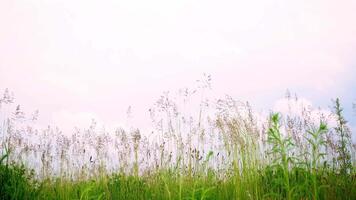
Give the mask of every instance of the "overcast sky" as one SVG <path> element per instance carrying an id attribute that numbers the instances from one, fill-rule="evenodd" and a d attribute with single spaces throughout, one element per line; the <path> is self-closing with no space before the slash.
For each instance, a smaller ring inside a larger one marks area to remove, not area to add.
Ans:
<path id="1" fill-rule="evenodd" d="M 93 117 L 97 118 L 108 124 L 122 123 L 127 107 L 132 105 L 137 115 L 148 115 L 147 110 L 164 90 L 176 90 L 182 87 L 193 87 L 197 79 L 201 78 L 203 73 L 212 74 L 214 92 L 218 95 L 229 94 L 238 99 L 249 100 L 258 108 L 268 108 L 273 106 L 273 102 L 282 97 L 287 89 L 309 99 L 314 105 L 329 106 L 332 98 L 341 97 L 349 121 L 355 125 L 355 116 L 352 112 L 352 102 L 356 102 L 356 1 L 352 0 L 248 0 L 215 1 L 207 0 L 102 0 L 98 1 L 82 0 L 51 0 L 47 1 L 33 0 L 0 0 L 0 92 L 9 87 L 14 92 L 18 102 L 28 109 L 40 109 L 42 123 L 55 123 L 64 126 L 73 126 Z"/>

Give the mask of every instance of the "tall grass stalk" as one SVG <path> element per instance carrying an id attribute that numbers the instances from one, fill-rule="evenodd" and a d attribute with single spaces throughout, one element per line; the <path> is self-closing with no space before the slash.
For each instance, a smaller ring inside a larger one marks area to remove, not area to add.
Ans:
<path id="1" fill-rule="evenodd" d="M 282 185 L 285 190 L 286 196 L 285 196 L 288 200 L 292 199 L 292 188 L 291 188 L 289 172 L 290 167 L 290 163 L 293 162 L 293 157 L 289 156 L 289 151 L 294 145 L 292 141 L 292 138 L 288 136 L 283 137 L 280 131 L 280 123 L 279 125 L 280 117 L 278 113 L 277 114 L 273 114 L 271 117 L 271 127 L 269 128 L 268 135 L 268 141 L 272 146 L 270 153 L 270 154 L 274 156 L 273 159 L 272 166 L 278 169 L 281 169 L 283 173 L 283 178 L 281 181 Z"/>
<path id="2" fill-rule="evenodd" d="M 324 186 L 318 183 L 318 171 L 320 168 L 320 163 L 323 158 L 324 158 L 325 154 L 320 152 L 321 149 L 325 148 L 326 143 L 324 135 L 325 135 L 328 129 L 327 130 L 327 126 L 325 123 L 321 122 L 317 130 L 313 131 L 307 131 L 309 137 L 305 137 L 311 147 L 311 151 L 312 152 L 308 153 L 310 157 L 311 163 L 308 165 L 311 172 L 312 178 L 313 198 L 315 200 L 319 199 L 319 193 L 320 187 Z"/>

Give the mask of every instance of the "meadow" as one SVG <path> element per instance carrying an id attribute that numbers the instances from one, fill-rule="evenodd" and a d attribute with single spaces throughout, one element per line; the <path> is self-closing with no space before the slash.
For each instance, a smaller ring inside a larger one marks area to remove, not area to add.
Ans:
<path id="1" fill-rule="evenodd" d="M 282 113 L 271 111 L 262 115 L 254 110 L 249 103 L 235 100 L 228 96 L 217 100 L 209 100 L 206 95 L 210 87 L 209 78 L 195 90 L 183 89 L 175 95 L 165 92 L 149 110 L 153 128 L 151 132 L 141 130 L 134 128 L 119 128 L 112 132 L 98 126 L 94 120 L 88 129 L 74 129 L 70 135 L 64 133 L 57 127 L 38 128 L 35 124 L 38 112 L 31 115 L 25 115 L 20 106 L 16 106 L 14 96 L 6 89 L 0 100 L 0 111 L 2 115 L 0 156 L 0 199 L 123 199 L 166 200 L 207 199 L 215 200 L 222 199 L 347 199 L 356 200 L 355 146 L 351 142 L 352 134 L 343 113 L 339 98 L 333 101 L 330 112 L 305 106 L 296 112 Z M 298 97 L 287 94 L 285 98 L 290 105 L 299 103 Z"/>

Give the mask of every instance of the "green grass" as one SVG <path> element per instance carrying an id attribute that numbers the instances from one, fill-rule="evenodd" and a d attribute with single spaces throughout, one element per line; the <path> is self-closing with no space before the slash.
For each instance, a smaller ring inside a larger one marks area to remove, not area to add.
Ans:
<path id="1" fill-rule="evenodd" d="M 173 168 L 159 169 L 139 176 L 136 168 L 132 175 L 122 173 L 107 175 L 103 173 L 92 179 L 74 180 L 61 178 L 36 181 L 31 173 L 22 166 L 14 164 L 8 164 L 8 152 L 1 158 L 0 169 L 0 199 L 78 199 L 82 200 L 97 199 L 121 199 L 125 200 L 134 199 L 156 200 L 163 199 L 173 200 L 192 199 L 257 199 L 356 199 L 356 181 L 354 172 L 347 173 L 320 162 L 324 154 L 320 152 L 325 142 L 321 139 L 327 130 L 326 124 L 321 123 L 317 129 L 308 131 L 309 135 L 306 139 L 311 150 L 308 154 L 307 159 L 301 162 L 302 159 L 291 156 L 291 151 L 296 147 L 291 137 L 282 135 L 280 131 L 279 118 L 278 113 L 271 116 L 271 123 L 268 133 L 268 142 L 270 146 L 266 153 L 273 161 L 267 165 L 260 164 L 251 151 L 255 145 L 246 145 L 248 140 L 245 140 L 245 149 L 230 143 L 234 157 L 231 167 L 226 170 L 222 178 L 216 170 L 209 168 L 207 164 L 214 154 L 211 150 L 205 159 L 195 167 L 200 170 L 189 171 L 177 167 Z M 135 164 L 135 168 L 139 167 Z"/>
<path id="2" fill-rule="evenodd" d="M 0 158 L 0 200 L 17 199 L 70 199 L 87 200 L 91 199 L 154 200 L 209 200 L 242 199 L 251 200 L 274 199 L 278 200 L 287 199 L 333 200 L 337 199 L 356 200 L 356 178 L 351 141 L 351 134 L 342 115 L 342 109 L 338 99 L 335 106 L 336 127 L 330 127 L 322 120 L 316 125 L 304 119 L 292 119 L 277 113 L 271 114 L 266 126 L 260 131 L 248 105 L 247 108 L 248 117 L 243 117 L 238 113 L 230 113 L 235 107 L 230 106 L 236 103 L 227 98 L 225 103 L 219 102 L 217 107 L 220 112 L 212 120 L 213 127 L 212 136 L 202 125 L 204 110 L 200 109 L 199 120 L 193 125 L 183 120 L 184 115 L 177 113 L 173 103 L 164 96 L 160 102 L 161 114 L 168 117 L 166 129 L 161 127 L 158 132 L 159 137 L 153 146 L 149 146 L 138 130 L 131 135 L 132 141 L 124 131 L 118 131 L 113 143 L 106 142 L 108 139 L 101 135 L 92 140 L 94 129 L 87 130 L 85 137 L 74 135 L 71 140 L 61 135 L 56 138 L 56 143 L 60 143 L 57 158 L 50 157 L 50 143 L 42 142 L 35 151 L 40 157 L 41 164 L 32 170 L 23 164 L 21 159 L 24 152 L 29 154 L 31 146 L 24 144 L 23 139 L 16 128 L 14 117 L 1 127 L 3 154 Z M 119 150 L 116 159 L 120 159 L 118 171 L 110 171 L 105 168 L 106 153 L 103 149 L 110 143 L 110 148 Z M 80 169 L 71 170 L 70 165 L 79 160 L 70 161 L 70 152 L 75 153 L 85 162 L 85 145 L 80 146 L 80 138 L 93 145 L 89 160 L 80 165 Z M 59 175 L 53 175 L 53 159 L 61 166 Z M 47 136 L 55 133 L 48 128 Z M 188 135 L 185 141 L 182 136 L 183 132 Z M 147 165 L 143 161 L 154 161 Z M 212 144 L 206 147 L 210 138 Z M 159 118 L 156 122 L 162 122 Z"/>
<path id="3" fill-rule="evenodd" d="M 280 167 L 268 167 L 257 172 L 252 180 L 251 178 L 244 180 L 243 175 L 238 175 L 234 174 L 230 177 L 224 180 L 217 179 L 212 172 L 203 176 L 199 176 L 189 177 L 190 176 L 177 177 L 177 173 L 170 171 L 164 171 L 148 176 L 138 177 L 118 174 L 90 180 L 81 181 L 47 180 L 39 182 L 33 182 L 25 172 L 23 168 L 12 166 L 6 169 L 3 165 L 1 168 L 1 199 L 121 199 L 125 200 L 130 199 L 285 199 L 289 198 L 294 199 L 355 199 L 356 196 L 354 188 L 356 187 L 354 177 L 349 176 L 340 178 L 338 174 L 330 170 L 325 170 L 315 173 L 311 173 L 302 168 L 294 168 L 288 172 L 290 187 L 293 188 L 289 195 L 287 189 L 283 184 L 283 179 L 285 175 L 284 169 Z M 314 196 L 314 180 L 319 187 L 317 196 Z M 344 188 L 344 181 L 353 183 Z M 344 193 L 345 189 L 351 191 L 351 193 Z M 236 176 L 239 176 L 236 182 Z"/>

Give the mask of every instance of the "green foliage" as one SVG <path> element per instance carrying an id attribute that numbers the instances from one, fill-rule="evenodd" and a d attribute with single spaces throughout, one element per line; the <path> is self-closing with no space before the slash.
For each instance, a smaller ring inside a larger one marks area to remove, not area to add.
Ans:
<path id="1" fill-rule="evenodd" d="M 292 191 L 290 181 L 289 173 L 290 163 L 294 162 L 294 158 L 289 155 L 289 151 L 294 145 L 290 136 L 283 137 L 280 131 L 280 123 L 279 125 L 280 118 L 279 114 L 273 114 L 271 117 L 271 126 L 268 132 L 268 142 L 272 147 L 270 153 L 268 154 L 273 155 L 273 161 L 271 166 L 278 172 L 283 176 L 279 177 L 276 177 L 276 184 L 280 185 L 282 190 L 285 195 L 282 195 L 288 200 L 292 198 Z"/>
<path id="2" fill-rule="evenodd" d="M 318 126 L 310 126 L 302 132 L 298 132 L 304 140 L 298 146 L 298 140 L 286 130 L 280 114 L 272 114 L 267 132 L 267 149 L 259 148 L 259 136 L 254 129 L 254 122 L 252 117 L 248 123 L 240 119 L 224 117 L 218 117 L 217 126 L 224 142 L 224 149 L 215 149 L 202 153 L 198 150 L 190 148 L 187 152 L 189 160 L 184 156 L 184 149 L 176 149 L 180 153 L 176 161 L 161 159 L 156 162 L 160 166 L 141 173 L 139 153 L 141 136 L 138 131 L 133 136 L 134 152 L 133 157 L 134 163 L 132 173 L 124 171 L 110 175 L 104 170 L 94 176 L 81 178 L 55 177 L 41 178 L 37 177 L 23 165 L 19 165 L 9 160 L 9 150 L 5 148 L 4 155 L 0 156 L 0 200 L 15 199 L 43 199 L 112 200 L 137 200 L 195 200 L 244 199 L 248 200 L 273 199 L 318 199 L 322 200 L 335 199 L 356 199 L 356 176 L 351 158 L 350 135 L 346 122 L 342 115 L 342 110 L 338 98 L 335 107 L 335 114 L 337 118 L 337 126 L 335 130 L 338 137 L 336 150 L 338 165 L 330 168 L 326 159 L 327 142 L 326 138 L 330 131 L 325 123 L 321 121 Z M 215 167 L 211 164 L 217 160 L 219 153 L 223 153 L 223 161 L 226 165 Z M 180 144 L 176 147 L 184 148 L 184 145 Z M 166 153 L 162 147 L 160 153 Z"/>
<path id="3" fill-rule="evenodd" d="M 326 143 L 324 135 L 327 133 L 327 125 L 322 122 L 321 121 L 320 125 L 317 130 L 311 131 L 312 130 L 307 131 L 309 137 L 306 137 L 306 141 L 307 140 L 310 147 L 311 147 L 311 151 L 307 151 L 307 153 L 309 160 L 306 161 L 307 166 L 310 174 L 311 180 L 312 195 L 314 200 L 319 199 L 319 192 L 321 188 L 326 186 L 322 185 L 321 185 L 319 180 L 318 179 L 318 174 L 323 171 L 318 170 L 322 168 L 319 167 L 321 161 L 324 157 L 326 154 L 319 151 L 324 147 L 325 150 L 325 146 Z"/>
<path id="4" fill-rule="evenodd" d="M 335 107 L 334 105 L 335 112 L 337 119 L 336 118 L 337 123 L 337 127 L 335 127 L 335 131 L 336 131 L 340 138 L 339 139 L 337 151 L 339 155 L 337 159 L 338 159 L 340 166 L 340 171 L 341 175 L 344 175 L 352 172 L 351 154 L 349 148 L 351 144 L 351 136 L 350 131 L 346 125 L 348 123 L 342 115 L 343 109 L 340 104 L 340 100 L 337 98 L 335 102 Z"/>
<path id="5" fill-rule="evenodd" d="M 353 191 L 349 189 L 348 185 L 354 185 L 355 179 L 355 174 L 352 163 L 351 156 L 351 133 L 347 125 L 347 122 L 343 116 L 343 109 L 340 104 L 340 100 L 337 98 L 335 102 L 334 111 L 336 117 L 337 125 L 335 128 L 336 133 L 338 134 L 339 138 L 337 146 L 337 151 L 338 155 L 337 160 L 339 165 L 340 177 L 337 181 L 338 185 L 342 188 L 339 192 L 340 195 L 343 194 L 350 196 Z M 350 173 L 354 177 L 350 179 Z"/>
<path id="6" fill-rule="evenodd" d="M 9 165 L 5 165 L 1 164 L 0 167 L 0 199 L 4 199 L 2 200 L 9 199 L 34 199 L 36 196 L 36 184 L 33 180 L 32 178 L 32 174 L 28 174 L 24 166 Z"/>
<path id="7" fill-rule="evenodd" d="M 288 189 L 286 184 L 289 183 L 290 199 L 355 199 L 356 195 L 353 189 L 356 186 L 354 177 L 348 176 L 350 180 L 349 185 L 340 185 L 339 183 L 347 179 L 341 179 L 336 172 L 329 168 L 323 169 L 319 166 L 317 170 L 311 170 L 306 167 L 292 167 L 288 170 L 284 169 L 283 162 L 275 165 L 269 165 L 249 175 L 241 173 L 239 183 L 234 176 L 224 179 L 219 179 L 215 174 L 214 170 L 209 170 L 206 174 L 202 173 L 192 177 L 187 175 L 177 176 L 177 172 L 173 170 L 163 170 L 147 176 L 131 176 L 123 174 L 116 174 L 109 176 L 101 176 L 96 179 L 78 181 L 64 180 L 59 179 L 53 180 L 44 180 L 39 183 L 33 181 L 33 177 L 27 173 L 24 167 L 19 167 L 12 165 L 7 166 L 2 164 L 0 167 L 0 199 L 80 199 L 84 200 L 99 199 L 117 199 L 119 200 L 140 199 L 144 200 L 149 199 L 159 200 L 170 199 L 174 200 L 189 199 L 211 200 L 216 199 L 284 199 L 288 198 Z M 341 192 L 346 189 L 352 192 L 348 194 Z M 313 192 L 317 189 L 317 196 Z"/>

